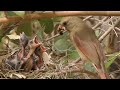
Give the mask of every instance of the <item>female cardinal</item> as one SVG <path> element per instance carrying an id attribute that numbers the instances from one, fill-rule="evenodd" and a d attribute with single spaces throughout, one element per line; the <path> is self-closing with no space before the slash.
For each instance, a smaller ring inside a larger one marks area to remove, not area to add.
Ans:
<path id="1" fill-rule="evenodd" d="M 70 38 L 73 43 L 73 44 L 78 52 L 81 58 L 81 59 L 86 60 L 90 60 L 95 68 L 96 68 L 97 71 L 99 76 L 100 76 L 101 79 L 107 79 L 108 77 L 107 72 L 105 68 L 104 61 L 106 59 L 105 54 L 104 54 L 99 41 L 98 40 L 93 30 L 82 21 L 83 20 L 78 17 L 74 16 L 71 17 L 65 17 L 62 19 L 58 28 L 60 30 L 67 29 L 65 30 L 69 31 L 70 35 Z"/>

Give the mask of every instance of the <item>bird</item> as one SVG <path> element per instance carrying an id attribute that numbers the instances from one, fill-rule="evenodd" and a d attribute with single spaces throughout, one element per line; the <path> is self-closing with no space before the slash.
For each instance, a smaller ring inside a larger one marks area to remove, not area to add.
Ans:
<path id="1" fill-rule="evenodd" d="M 17 51 L 12 54 L 13 55 L 7 56 L 9 57 L 5 60 L 5 64 L 11 68 L 12 69 L 19 70 L 20 69 L 22 64 L 21 63 L 17 54 L 18 52 Z"/>
<path id="2" fill-rule="evenodd" d="M 107 70 L 106 70 L 104 62 L 106 59 L 105 55 L 99 41 L 98 40 L 96 35 L 95 34 L 94 30 L 83 21 L 82 20 L 82 19 L 76 16 L 69 16 L 67 17 L 63 17 L 60 22 L 58 28 L 58 30 L 67 30 L 69 33 L 70 39 L 72 42 L 82 60 L 86 60 L 85 61 L 89 60 L 95 68 L 98 74 L 101 79 L 108 79 L 109 77 Z"/>
<path id="3" fill-rule="evenodd" d="M 18 54 L 18 55 L 20 59 L 20 60 L 24 57 L 25 53 L 25 49 L 29 41 L 29 39 L 23 31 L 21 34 L 20 32 L 20 37 L 19 42 L 20 40 L 21 49 Z"/>
<path id="4" fill-rule="evenodd" d="M 25 48 L 27 45 L 29 40 L 25 33 L 23 32 L 21 33 L 20 34 L 20 38 L 19 39 L 21 47 L 22 48 L 14 51 L 14 49 L 12 54 L 11 52 L 11 54 L 6 60 L 6 64 L 17 70 L 19 70 L 21 68 L 22 64 L 22 60 L 25 55 Z"/>
<path id="5" fill-rule="evenodd" d="M 42 56 L 42 51 L 39 45 L 35 50 L 34 52 L 35 54 L 38 58 L 38 60 L 36 62 L 36 67 L 39 69 L 43 66 L 44 62 Z M 37 44 L 40 43 L 40 39 L 36 36 L 35 35 L 35 40 L 33 41 Z"/>
<path id="6" fill-rule="evenodd" d="M 26 54 L 28 55 L 21 60 L 23 60 L 23 64 L 22 67 L 25 71 L 29 71 L 33 69 L 37 69 L 36 61 L 34 60 L 35 58 L 34 54 L 36 49 L 37 48 L 41 45 L 40 44 L 39 42 L 36 42 L 36 35 L 33 39 L 29 40 L 28 44 L 29 50 L 28 54 Z"/>
<path id="7" fill-rule="evenodd" d="M 32 69 L 34 65 L 33 59 L 33 55 L 31 55 L 27 60 L 26 62 L 22 63 L 21 68 L 22 69 L 27 72 L 29 72 L 31 69 L 32 71 Z"/>

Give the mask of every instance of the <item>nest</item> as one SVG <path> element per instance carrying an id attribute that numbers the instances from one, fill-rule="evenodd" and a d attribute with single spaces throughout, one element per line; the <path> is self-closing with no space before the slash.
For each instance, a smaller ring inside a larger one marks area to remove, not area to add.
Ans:
<path id="1" fill-rule="evenodd" d="M 66 65 L 65 65 L 60 62 L 61 63 L 55 63 L 54 61 L 55 65 L 55 68 L 49 66 L 45 67 L 47 66 L 43 66 L 40 70 L 31 70 L 28 72 L 25 71 L 21 69 L 20 70 L 10 69 L 10 68 L 6 66 L 5 61 L 5 60 L 4 58 L 0 64 L 0 79 L 97 79 L 98 77 L 96 73 L 93 73 L 86 70 L 79 66 L 83 66 L 81 65 L 81 61 L 76 64 L 75 62 L 72 62 Z"/>

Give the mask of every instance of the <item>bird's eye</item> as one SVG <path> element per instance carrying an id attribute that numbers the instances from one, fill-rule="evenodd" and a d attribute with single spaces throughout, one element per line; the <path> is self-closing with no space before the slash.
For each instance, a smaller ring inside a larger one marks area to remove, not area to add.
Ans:
<path id="1" fill-rule="evenodd" d="M 63 25 L 66 26 L 67 24 L 67 22 L 64 22 Z"/>

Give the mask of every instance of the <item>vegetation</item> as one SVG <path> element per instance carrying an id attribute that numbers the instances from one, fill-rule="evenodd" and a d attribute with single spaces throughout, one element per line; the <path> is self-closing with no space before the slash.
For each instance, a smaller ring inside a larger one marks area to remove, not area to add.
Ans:
<path id="1" fill-rule="evenodd" d="M 51 10 L 51 17 L 49 13 L 47 17 L 47 15 L 42 17 L 42 15 L 43 15 L 49 12 L 43 11 L 1 11 L 0 14 L 0 66 L 0 78 L 16 78 L 16 79 L 20 78 L 31 79 L 29 78 L 36 79 L 79 79 L 94 79 L 99 78 L 94 68 L 91 63 L 92 62 L 86 62 L 84 63 L 80 58 L 75 48 L 72 44 L 69 38 L 69 33 L 67 32 L 60 32 L 62 33 L 61 35 L 57 28 L 63 14 L 61 14 L 54 16 L 55 12 Z M 80 18 L 87 24 L 92 28 L 93 28 L 103 48 L 107 58 L 105 61 L 105 65 L 108 71 L 111 78 L 120 78 L 119 75 L 120 74 L 119 67 L 120 62 L 119 58 L 120 54 L 119 49 L 120 51 L 120 45 L 119 41 L 120 37 L 119 33 L 120 31 L 119 27 L 120 27 L 119 22 L 120 24 L 120 17 L 118 16 L 88 16 L 83 16 L 79 15 Z M 39 70 L 31 70 L 27 72 L 22 70 L 17 70 L 8 68 L 5 63 L 6 59 L 11 55 L 17 50 L 19 51 L 21 49 L 20 42 L 20 33 L 21 33 L 23 32 L 30 38 L 28 39 L 32 39 L 37 35 L 40 41 L 39 42 L 43 44 L 45 46 L 47 54 L 52 58 L 49 59 L 51 59 L 50 63 L 53 63 L 55 67 L 49 66 L 49 65 L 41 67 Z M 69 14 L 63 15 L 63 16 L 70 16 L 68 15 L 72 13 L 67 13 Z M 33 17 L 29 17 L 32 16 L 33 14 Z"/>

